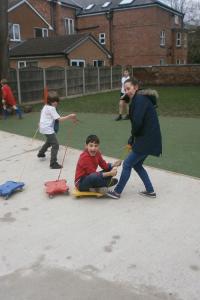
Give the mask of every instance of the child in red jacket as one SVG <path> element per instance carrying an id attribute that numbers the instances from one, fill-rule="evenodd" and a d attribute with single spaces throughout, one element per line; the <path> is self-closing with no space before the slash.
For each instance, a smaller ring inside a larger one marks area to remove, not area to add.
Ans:
<path id="1" fill-rule="evenodd" d="M 22 117 L 22 116 L 20 108 L 17 107 L 15 98 L 10 87 L 7 83 L 7 79 L 2 79 L 1 82 L 2 99 L 3 109 L 3 113 L 4 119 L 6 119 L 8 114 L 7 107 L 9 106 L 13 108 L 15 110 L 16 114 L 20 120 Z"/>
<path id="2" fill-rule="evenodd" d="M 93 191 L 94 189 L 98 192 L 106 191 L 107 187 L 115 185 L 118 182 L 116 178 L 112 178 L 117 174 L 117 167 L 121 165 L 121 161 L 119 160 L 112 164 L 107 162 L 103 159 L 99 150 L 99 146 L 100 142 L 99 138 L 95 135 L 89 135 L 86 140 L 85 151 L 81 153 L 76 167 L 75 180 L 75 184 L 76 188 L 80 191 Z M 102 170 L 101 171 L 97 171 L 98 166 L 100 166 Z"/>

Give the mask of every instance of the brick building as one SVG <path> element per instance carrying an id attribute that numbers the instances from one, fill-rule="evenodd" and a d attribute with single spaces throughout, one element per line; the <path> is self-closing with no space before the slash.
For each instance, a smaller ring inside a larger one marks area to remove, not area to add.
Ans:
<path id="1" fill-rule="evenodd" d="M 48 25 L 48 36 L 58 35 L 82 34 L 87 33 L 92 34 L 99 42 L 102 46 L 108 49 L 112 56 L 111 65 L 153 65 L 176 64 L 183 64 L 187 63 L 187 33 L 184 29 L 183 24 L 183 14 L 156 0 L 92 0 L 63 0 L 59 1 L 53 0 L 30 0 L 26 1 L 8 0 L 11 2 L 18 2 L 22 7 L 22 2 L 27 5 L 34 7 L 37 12 L 39 12 Z M 47 32 L 44 25 L 41 24 L 37 31 L 38 36 L 46 36 Z M 24 38 L 32 38 L 33 36 L 29 36 L 24 34 Z"/>
<path id="2" fill-rule="evenodd" d="M 100 0 L 78 0 L 85 7 L 77 14 L 77 28 L 78 32 L 90 32 L 103 44 L 108 48 L 113 55 L 113 64 L 125 65 L 127 64 L 136 65 L 184 64 L 187 62 L 187 34 L 183 27 L 183 14 L 173 9 L 158 1 L 150 0 L 114 0 L 110 1 Z"/>

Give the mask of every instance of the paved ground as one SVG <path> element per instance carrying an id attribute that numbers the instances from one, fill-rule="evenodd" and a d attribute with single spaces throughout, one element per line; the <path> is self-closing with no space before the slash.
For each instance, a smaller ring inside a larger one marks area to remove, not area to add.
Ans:
<path id="1" fill-rule="evenodd" d="M 120 200 L 86 198 L 78 200 L 70 196 L 58 196 L 52 200 L 47 197 L 44 190 L 44 181 L 57 179 L 58 171 L 49 169 L 49 154 L 45 161 L 41 161 L 36 158 L 37 149 L 42 143 L 0 131 L 0 182 L 3 183 L 8 180 L 24 181 L 26 185 L 25 190 L 14 195 L 7 201 L 0 197 L 0 299 L 11 300 L 122 300 L 200 300 L 200 180 L 151 168 L 147 168 L 150 174 L 158 195 L 157 199 L 147 199 L 138 195 L 138 191 L 144 187 L 134 173 Z M 73 188 L 73 176 L 79 151 L 69 148 L 61 178 L 67 179 L 69 186 Z M 61 148 L 59 154 L 61 159 L 65 150 Z"/>

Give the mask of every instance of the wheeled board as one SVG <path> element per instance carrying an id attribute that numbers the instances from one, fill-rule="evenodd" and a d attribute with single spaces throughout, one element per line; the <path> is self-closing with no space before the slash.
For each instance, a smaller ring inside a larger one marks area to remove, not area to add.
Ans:
<path id="1" fill-rule="evenodd" d="M 53 198 L 55 195 L 62 194 L 68 194 L 69 192 L 69 188 L 66 183 L 66 180 L 64 179 L 60 179 L 62 180 L 58 180 L 45 182 L 46 192 L 48 194 L 49 198 Z"/>
<path id="2" fill-rule="evenodd" d="M 92 192 L 88 191 L 82 192 L 75 188 L 72 193 L 74 197 L 75 196 L 77 198 L 89 196 L 94 196 L 98 198 L 103 197 L 104 195 L 104 194 L 96 192 Z"/>
<path id="3" fill-rule="evenodd" d="M 26 183 L 21 182 L 9 181 L 5 182 L 4 184 L 0 185 L 0 196 L 2 196 L 7 200 L 11 195 L 17 191 L 21 191 L 23 188 L 25 184 Z"/>

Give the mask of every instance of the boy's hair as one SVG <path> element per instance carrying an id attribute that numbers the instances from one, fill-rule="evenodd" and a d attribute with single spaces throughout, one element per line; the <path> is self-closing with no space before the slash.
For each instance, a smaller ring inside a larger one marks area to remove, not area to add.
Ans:
<path id="1" fill-rule="evenodd" d="M 100 142 L 99 138 L 95 135 L 89 135 L 86 139 L 86 144 L 92 143 L 99 144 L 100 144 Z"/>
<path id="2" fill-rule="evenodd" d="M 124 84 L 129 82 L 130 83 L 135 86 L 136 85 L 137 85 L 139 89 L 140 85 L 140 82 L 135 78 L 129 78 L 131 79 L 127 79 L 124 83 Z"/>
<path id="3" fill-rule="evenodd" d="M 4 79 L 1 79 L 1 84 L 7 84 L 8 82 L 6 78 L 2 78 Z"/>
<path id="4" fill-rule="evenodd" d="M 47 103 L 48 105 L 52 105 L 52 103 L 57 102 L 58 103 L 59 102 L 59 98 L 57 92 L 55 91 L 50 91 L 48 94 L 47 99 Z"/>

